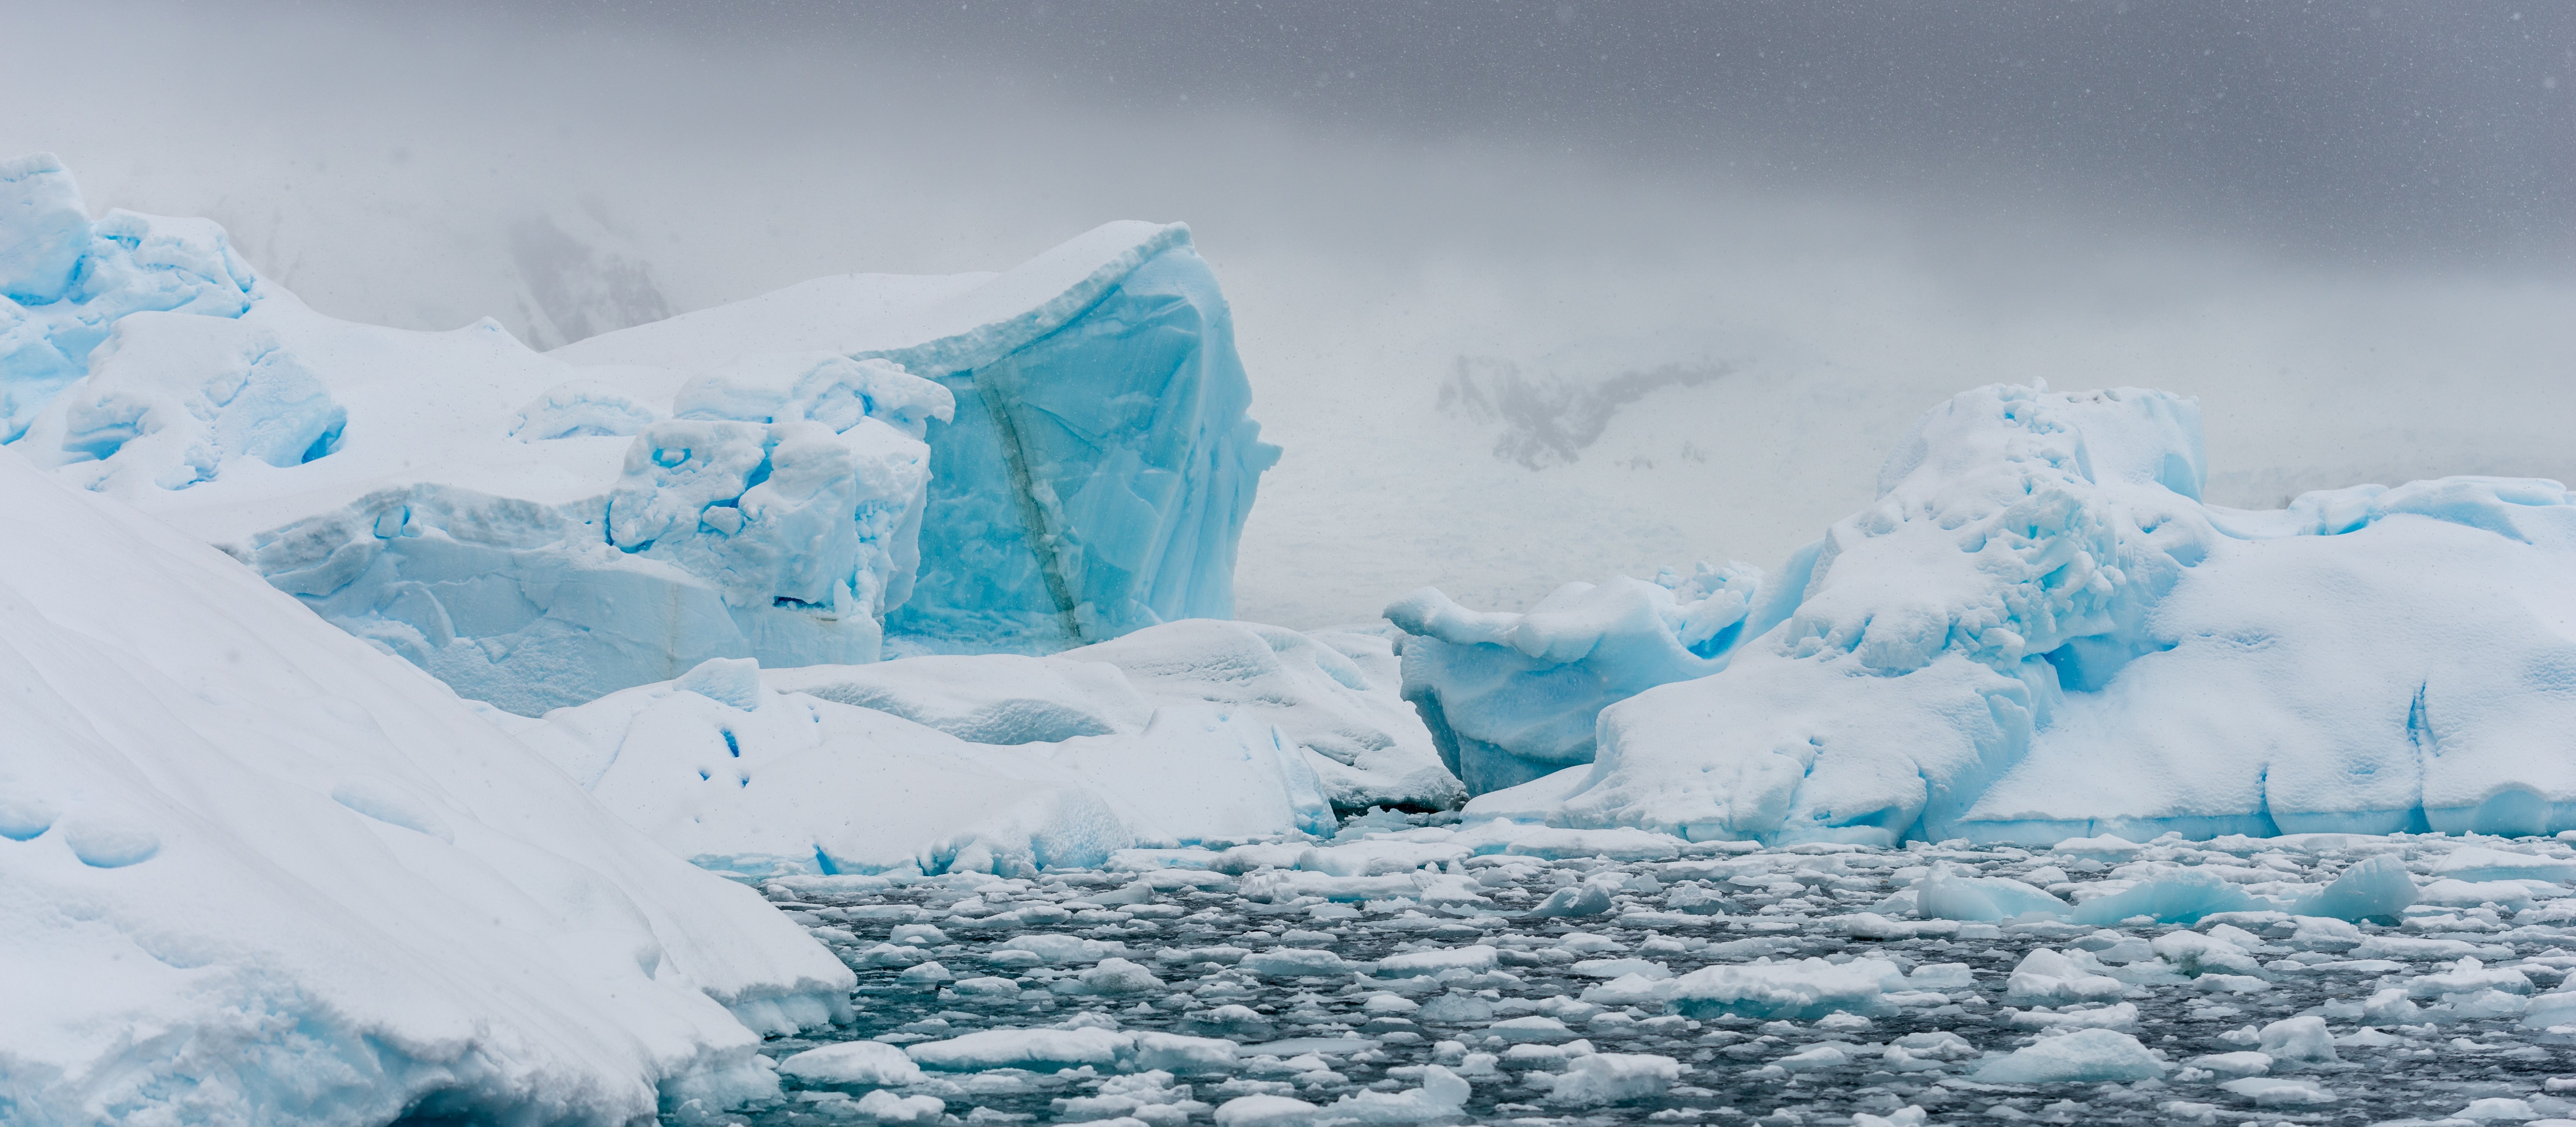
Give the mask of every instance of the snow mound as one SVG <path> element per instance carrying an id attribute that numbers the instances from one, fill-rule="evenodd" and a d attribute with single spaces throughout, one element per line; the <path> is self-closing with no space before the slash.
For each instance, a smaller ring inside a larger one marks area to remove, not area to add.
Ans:
<path id="1" fill-rule="evenodd" d="M 1050 866 L 1099 866 L 1118 850 L 1332 829 L 1332 813 L 1306 753 L 1258 715 L 1196 700 L 1155 706 L 1127 726 L 1010 745 L 970 742 L 896 713 L 771 687 L 750 659 L 713 659 L 675 681 L 633 688 L 511 725 L 608 808 L 676 854 L 708 868 L 749 876 L 897 872 L 1022 874 Z M 924 684 L 898 662 L 849 670 L 826 668 L 770 674 L 789 684 L 894 668 L 896 676 L 865 682 L 878 690 Z M 956 702 L 953 693 L 921 701 L 927 714 Z M 1034 659 L 1004 658 L 1004 668 L 1025 668 Z M 928 658 L 950 673 L 959 658 Z"/>
<path id="2" fill-rule="evenodd" d="M 1159 707 L 1210 704 L 1273 727 L 1300 749 L 1336 811 L 1347 815 L 1378 807 L 1423 811 L 1453 808 L 1464 797 L 1458 782 L 1440 763 L 1424 724 L 1397 694 L 1400 679 L 1391 642 L 1381 635 L 1345 630 L 1299 633 L 1272 626 L 1200 619 L 1151 626 L 1115 640 L 1040 658 L 1013 655 L 923 656 L 860 666 L 824 666 L 768 671 L 762 675 L 771 686 L 899 715 L 979 743 L 1018 745 L 1141 731 Z"/>
<path id="3" fill-rule="evenodd" d="M 388 1122 L 410 1112 L 477 1120 L 623 1124 L 693 1099 L 713 1105 L 776 1092 L 776 1076 L 755 1052 L 759 1037 L 849 1018 L 850 971 L 754 894 L 671 859 L 434 680 L 329 626 L 209 547 L 128 511 L 59 487 L 14 455 L 1 454 L 0 579 L 0 730 L 0 984 L 11 1018 L 0 1026 L 0 1088 L 12 1122 Z"/>
<path id="4" fill-rule="evenodd" d="M 1964 393 L 1923 417 L 1881 476 L 1881 496 L 1766 580 L 1772 594 L 1717 673 L 1640 692 L 1600 712 L 1595 762 L 1488 798 L 1496 809 L 1541 808 L 1560 825 L 1637 826 L 1693 838 L 1885 843 L 1910 838 L 2046 842 L 2078 837 L 2430 830 L 2528 835 L 2576 827 L 2576 764 L 2528 753 L 2576 724 L 2576 596 L 2562 580 L 2576 560 L 2576 505 L 2557 482 L 2467 477 L 2312 493 L 2273 513 L 2225 510 L 2197 500 L 2205 469 L 2195 403 L 2134 388 L 2070 394 L 1999 384 Z"/>
<path id="5" fill-rule="evenodd" d="M 429 334 L 338 321 L 315 312 L 244 264 L 212 223 L 112 213 L 92 224 L 60 163 L 40 156 L 0 167 L 0 438 L 76 486 L 111 494 L 225 549 L 333 622 L 427 669 L 466 696 L 528 715 L 673 677 L 713 657 L 751 657 L 773 666 L 876 661 L 891 620 L 903 651 L 1055 651 L 1181 617 L 1230 617 L 1235 541 L 1275 447 L 1259 442 L 1223 296 L 1182 226 L 1113 222 L 1007 274 L 925 279 L 853 274 L 536 354 L 488 321 Z"/>

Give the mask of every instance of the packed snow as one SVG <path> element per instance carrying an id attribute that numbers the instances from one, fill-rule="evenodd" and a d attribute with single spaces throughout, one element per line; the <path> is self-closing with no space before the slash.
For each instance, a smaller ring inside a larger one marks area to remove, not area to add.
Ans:
<path id="1" fill-rule="evenodd" d="M 769 1044 L 792 1088 L 784 1101 L 745 1112 L 752 1124 L 838 1123 L 903 1101 L 933 1101 L 955 1121 L 1334 1124 L 1479 1122 L 1796 1124 L 2377 1122 L 2407 1124 L 2576 1121 L 2576 929 L 2564 840 L 2322 834 L 2137 843 L 2105 837 L 2038 851 L 2000 845 L 1671 843 L 1662 857 L 1617 859 L 1562 830 L 1525 823 L 1379 814 L 1348 822 L 1332 839 L 1273 838 L 1220 849 L 1134 850 L 1103 868 L 1056 869 L 1013 879 L 980 874 L 780 877 L 764 891 L 839 953 L 861 977 L 856 1025 Z M 2062 906 L 2109 903 L 2138 888 L 2228 885 L 2250 906 L 2076 923 L 2044 910 L 1987 922 L 1944 918 L 1913 906 L 1934 881 L 2009 883 Z M 2285 911 L 2357 871 L 2410 890 L 2404 901 L 2354 920 Z M 2503 901 L 2432 903 L 2449 872 L 2541 872 Z M 1573 887 L 1602 893 L 1581 915 L 1541 915 L 1536 907 Z M 1371 888 L 1304 884 L 1295 876 L 1374 872 L 1405 879 Z M 1408 854 L 1420 864 L 1408 876 L 1382 863 Z"/>
<path id="2" fill-rule="evenodd" d="M 1894 842 L 1914 838 L 2047 842 L 2099 834 L 2453 831 L 2539 834 L 2576 826 L 2576 765 L 2546 754 L 2576 722 L 2566 671 L 2576 669 L 2576 596 L 2563 580 L 2576 560 L 2576 505 L 2558 482 L 2465 477 L 2303 494 L 2283 511 L 2247 512 L 2199 503 L 2205 469 L 2195 403 L 2136 388 L 2070 394 L 1999 384 L 1965 393 L 1925 415 L 1882 473 L 1881 497 L 1765 579 L 1730 648 L 1694 657 L 1714 671 L 1677 680 L 1674 655 L 1692 631 L 1681 592 L 1630 583 L 1632 612 L 1608 614 L 1608 595 L 1521 616 L 1472 616 L 1420 594 L 1390 610 L 1444 657 L 1406 665 L 1407 689 L 1448 732 L 1476 735 L 1519 764 L 1590 760 L 1479 798 L 1470 810 L 1539 813 L 1565 826 L 1636 826 L 1703 840 Z M 1478 693 L 1477 676 L 1579 683 L 1586 692 Z M 1593 750 L 1576 739 L 1605 685 L 1666 682 L 1599 709 Z"/>
<path id="3" fill-rule="evenodd" d="M 749 892 L 672 858 L 427 675 L 333 628 L 223 554 L 112 502 L 61 487 L 12 454 L 0 453 L 0 649 L 0 999 L 0 1120 L 23 1123 L 383 1123 L 411 1113 L 481 1120 L 624 1124 L 662 1109 L 729 1105 L 777 1091 L 759 1039 L 851 1018 L 850 973 Z"/>
<path id="4" fill-rule="evenodd" d="M 927 279 L 849 274 L 537 354 L 489 321 L 429 334 L 344 322 L 317 313 L 243 262 L 213 223 L 112 213 L 93 223 L 60 162 L 38 155 L 0 168 L 0 438 L 72 484 L 112 495 L 227 550 L 334 622 L 426 668 L 466 696 L 528 715 L 673 677 L 713 657 L 751 657 L 773 666 L 869 662 L 885 651 L 889 615 L 899 651 L 1054 651 L 1170 620 L 1231 615 L 1234 542 L 1276 448 L 1260 442 L 1223 297 L 1183 226 L 1113 222 L 1007 273 Z"/>

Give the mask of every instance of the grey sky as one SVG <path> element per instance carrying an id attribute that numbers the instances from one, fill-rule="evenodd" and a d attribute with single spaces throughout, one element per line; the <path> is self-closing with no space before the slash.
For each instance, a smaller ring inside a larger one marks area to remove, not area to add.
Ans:
<path id="1" fill-rule="evenodd" d="M 2162 387 L 2202 399 L 2217 501 L 2272 505 L 2298 490 L 2462 472 L 2576 478 L 2576 40 L 2576 4 L 1901 3 L 1655 4 L 1200 3 L 336 5 L 91 2 L 15 9 L 0 44 L 0 154 L 53 149 L 73 167 L 92 205 L 217 218 L 256 266 L 333 316 L 440 331 L 489 315 L 536 347 L 837 272 L 1001 270 L 1107 219 L 1188 220 L 1233 303 L 1258 417 L 1289 453 L 1265 480 L 1238 569 L 1245 615 L 1296 626 L 1360 618 L 1425 582 L 1480 607 L 1524 606 L 1560 583 L 1731 557 L 1766 566 L 1867 500 L 1887 444 L 1940 397 L 1997 379 Z M 1458 372 L 1516 372 L 1584 417 L 1490 419 L 1440 408 L 1441 387 Z M 1572 456 L 1514 461 L 1514 429 L 1591 436 Z M 1723 378 L 1610 396 L 1654 372 L 1723 371 Z"/>

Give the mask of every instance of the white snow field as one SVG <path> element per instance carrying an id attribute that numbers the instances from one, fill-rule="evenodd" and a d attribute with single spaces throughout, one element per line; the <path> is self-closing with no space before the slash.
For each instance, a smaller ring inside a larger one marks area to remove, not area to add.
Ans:
<path id="1" fill-rule="evenodd" d="M 408 1114 L 478 1122 L 627 1124 L 665 1107 L 736 1104 L 776 1090 L 759 1038 L 850 1019 L 851 973 L 749 891 L 669 857 L 428 675 L 334 628 L 230 558 L 115 502 L 65 489 L 12 453 L 0 452 L 0 637 L 0 1089 L 0 1120 L 12 1124 L 384 1123 Z"/>
<path id="2" fill-rule="evenodd" d="M 1550 774 L 1476 798 L 1470 812 L 1529 814 L 1574 827 L 1636 826 L 1695 839 L 1873 842 L 1953 838 L 2040 843 L 2093 835 L 2436 831 L 2535 834 L 2576 827 L 2576 616 L 2576 504 L 2556 481 L 2464 477 L 2306 493 L 2280 511 L 2237 511 L 2198 501 L 2206 470 L 2194 402 L 2138 388 L 2066 393 L 1999 384 L 1964 393 L 1924 416 L 1881 474 L 1881 498 L 1758 581 L 1742 569 L 1562 591 L 1529 615 L 1473 615 L 1426 591 L 1390 608 L 1399 624 L 1434 642 L 1406 641 L 1406 693 L 1433 714 L 1444 757 L 1474 784 Z M 1604 707 L 1602 690 L 1662 683 Z"/>
<path id="3" fill-rule="evenodd" d="M 890 629 L 916 649 L 1046 651 L 1109 638 L 1162 620 L 1231 616 L 1234 544 L 1275 447 L 1259 442 L 1223 296 L 1180 225 L 1112 222 L 1009 272 L 928 278 L 846 274 L 537 354 L 490 322 L 429 334 L 320 316 L 244 263 L 215 224 L 114 212 L 92 223 L 67 170 L 42 154 L 0 165 L 0 439 L 78 486 L 113 495 L 229 551 L 327 618 L 419 664 L 470 697 L 527 715 L 676 676 L 712 657 L 752 657 L 774 666 L 875 661 Z"/>

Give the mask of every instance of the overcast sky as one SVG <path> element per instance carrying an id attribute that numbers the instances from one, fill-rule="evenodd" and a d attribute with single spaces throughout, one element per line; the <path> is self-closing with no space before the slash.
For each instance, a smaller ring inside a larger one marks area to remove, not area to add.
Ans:
<path id="1" fill-rule="evenodd" d="M 1245 545 L 1245 613 L 1294 624 L 1359 617 L 1425 581 L 1485 606 L 1524 603 L 1563 581 L 1731 556 L 1766 565 L 1865 501 L 1886 443 L 1943 394 L 1997 379 L 2160 386 L 2202 397 L 2220 499 L 2248 505 L 2318 486 L 2464 471 L 2576 477 L 2576 29 L 2570 3 L 1373 3 L 69 4 L 18 6 L 0 53 L 0 152 L 58 151 L 103 208 L 214 216 L 259 267 L 332 315 L 437 330 L 491 315 L 537 347 L 835 272 L 1000 270 L 1107 219 L 1188 220 L 1233 301 L 1260 418 L 1290 454 L 1269 477 Z M 1493 456 L 1494 423 L 1440 413 L 1437 392 L 1463 361 L 1586 386 L 1628 372 L 1723 364 L 1733 375 L 1628 404 L 1575 463 L 1537 469 Z"/>

